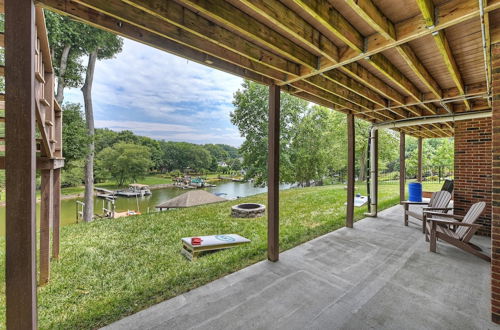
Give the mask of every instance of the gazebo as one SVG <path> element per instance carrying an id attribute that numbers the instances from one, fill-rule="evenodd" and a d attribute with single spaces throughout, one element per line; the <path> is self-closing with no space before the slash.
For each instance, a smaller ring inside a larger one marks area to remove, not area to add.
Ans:
<path id="1" fill-rule="evenodd" d="M 166 209 L 177 208 L 184 208 L 225 201 L 227 200 L 223 198 L 206 191 L 202 190 L 192 190 L 194 191 L 189 191 L 183 194 L 162 203 L 154 207 L 160 210 Z"/>

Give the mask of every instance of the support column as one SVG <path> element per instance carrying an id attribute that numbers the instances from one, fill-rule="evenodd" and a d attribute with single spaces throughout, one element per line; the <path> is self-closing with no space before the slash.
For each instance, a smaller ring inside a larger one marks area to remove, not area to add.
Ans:
<path id="1" fill-rule="evenodd" d="M 417 172 L 417 182 L 422 182 L 422 161 L 423 145 L 423 141 L 422 137 L 419 137 L 418 140 L 418 153 Z"/>
<path id="2" fill-rule="evenodd" d="M 400 200 L 401 202 L 406 200 L 405 193 L 405 178 L 406 174 L 405 159 L 405 133 L 402 131 L 400 131 L 400 151 L 399 149 L 400 154 L 399 161 L 400 171 L 399 175 L 400 181 Z"/>
<path id="3" fill-rule="evenodd" d="M 370 136 L 369 140 L 370 146 L 370 205 L 370 209 L 369 213 L 365 213 L 366 216 L 375 217 L 377 216 L 378 202 L 378 129 L 372 128 L 370 131 Z"/>
<path id="4" fill-rule="evenodd" d="M 276 85 L 271 85 L 269 89 L 269 108 L 268 131 L 268 218 L 268 259 L 271 261 L 278 261 L 279 257 L 279 158 L 280 118 L 280 87 Z"/>
<path id="5" fill-rule="evenodd" d="M 498 324 L 500 324 L 500 240 L 500 148 L 500 42 L 491 46 L 492 62 L 492 146 L 492 204 L 491 241 L 491 295 L 491 305 L 492 321 Z"/>
<path id="6" fill-rule="evenodd" d="M 378 142 L 379 132 L 377 129 L 374 134 L 374 156 L 375 154 L 374 161 L 374 165 L 375 165 L 373 170 L 374 172 L 374 182 L 373 180 L 374 188 L 374 198 L 375 196 L 374 205 L 374 216 L 376 217 L 378 213 L 378 190 L 379 176 L 378 178 L 379 172 L 378 168 L 379 166 L 379 149 Z"/>
<path id="7" fill-rule="evenodd" d="M 39 284 L 43 285 L 48 282 L 50 275 L 50 227 L 53 217 L 53 209 L 54 205 L 53 200 L 53 170 L 41 170 L 41 192 L 40 215 L 40 245 L 39 256 L 40 254 L 39 263 L 40 270 L 39 277 Z"/>
<path id="8" fill-rule="evenodd" d="M 54 185 L 53 192 L 53 222 L 52 226 L 53 230 L 52 245 L 52 259 L 59 259 L 60 233 L 60 224 L 61 202 L 61 169 L 55 169 L 53 175 L 53 181 Z"/>
<path id="9" fill-rule="evenodd" d="M 354 207 L 355 185 L 355 124 L 354 115 L 350 113 L 347 116 L 347 135 L 348 139 L 347 152 L 347 161 L 348 165 L 347 172 L 347 199 L 346 222 L 346 227 L 353 228 L 354 216 Z"/>
<path id="10" fill-rule="evenodd" d="M 34 4 L 32 0 L 5 0 L 5 44 L 9 45 L 5 51 L 6 118 L 6 155 L 5 159 L 6 177 L 6 322 L 8 329 L 37 329 L 36 263 L 36 231 L 35 212 L 36 208 L 35 189 L 36 174 L 35 155 L 35 93 L 34 89 L 35 17 Z"/>

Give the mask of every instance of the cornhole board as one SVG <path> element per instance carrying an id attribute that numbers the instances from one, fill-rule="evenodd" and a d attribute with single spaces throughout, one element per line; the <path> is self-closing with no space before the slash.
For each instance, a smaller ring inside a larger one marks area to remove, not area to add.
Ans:
<path id="1" fill-rule="evenodd" d="M 222 235 L 200 236 L 194 236 L 202 239 L 201 245 L 192 245 L 191 242 L 192 237 L 186 237 L 181 239 L 182 245 L 181 253 L 187 258 L 192 261 L 202 252 L 211 251 L 230 248 L 244 244 L 250 242 L 250 240 L 239 235 L 235 234 L 226 234 Z"/>
<path id="2" fill-rule="evenodd" d="M 355 207 L 359 207 L 365 205 L 367 203 L 368 199 L 368 197 L 364 196 L 357 197 L 357 195 L 354 199 L 354 205 Z M 347 205 L 347 202 L 345 202 L 345 205 Z"/>

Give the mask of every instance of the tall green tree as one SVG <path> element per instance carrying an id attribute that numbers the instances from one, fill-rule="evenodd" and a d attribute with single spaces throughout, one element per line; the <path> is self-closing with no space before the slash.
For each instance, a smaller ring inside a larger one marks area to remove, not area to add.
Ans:
<path id="1" fill-rule="evenodd" d="M 45 15 L 49 41 L 51 49 L 54 69 L 57 80 L 56 99 L 61 105 L 64 100 L 64 92 L 66 87 L 79 87 L 83 82 L 83 75 L 85 68 L 82 62 L 82 57 L 85 53 L 83 48 L 88 38 L 84 24 L 73 20 L 66 16 L 63 16 L 50 11 L 46 10 Z"/>
<path id="2" fill-rule="evenodd" d="M 77 103 L 65 103 L 63 106 L 63 127 L 64 155 L 66 166 L 77 160 L 82 159 L 87 153 L 88 139 L 86 125 L 81 105 Z"/>
<path id="3" fill-rule="evenodd" d="M 292 143 L 292 160 L 294 177 L 294 181 L 301 183 L 302 185 L 309 186 L 312 180 L 322 182 L 323 178 L 329 173 L 336 160 L 345 160 L 346 150 L 342 150 L 339 138 L 344 137 L 338 135 L 345 135 L 345 131 L 331 129 L 336 126 L 336 117 L 343 116 L 340 113 L 334 114 L 332 110 L 319 106 L 312 106 L 296 127 L 296 134 Z"/>
<path id="4" fill-rule="evenodd" d="M 109 59 L 122 50 L 123 41 L 120 37 L 105 31 L 94 28 L 90 26 L 86 25 L 82 33 L 92 37 L 86 40 L 84 47 L 84 51 L 88 57 L 88 62 L 86 70 L 85 79 L 84 83 L 81 89 L 83 94 L 87 127 L 87 133 L 89 137 L 88 151 L 85 163 L 85 185 L 83 217 L 84 221 L 92 221 L 93 215 L 94 165 L 94 154 L 95 152 L 94 137 L 95 132 L 92 97 L 92 88 L 96 62 L 98 60 Z"/>
<path id="5" fill-rule="evenodd" d="M 152 164 L 149 148 L 140 145 L 122 142 L 120 142 L 110 147 L 108 147 L 102 150 L 97 156 L 97 167 L 99 167 L 99 171 L 106 173 L 116 181 L 118 185 L 122 186 L 128 182 L 134 182 L 143 177 L 147 174 Z"/>
<path id="6" fill-rule="evenodd" d="M 230 114 L 232 123 L 239 129 L 240 135 L 246 139 L 240 148 L 240 153 L 243 158 L 243 166 L 247 171 L 247 176 L 255 179 L 255 183 L 259 185 L 265 184 L 267 177 L 268 133 L 268 87 L 246 80 L 245 80 L 241 88 L 234 94 L 233 103 L 235 110 Z M 292 182 L 294 177 L 292 169 L 291 158 L 291 146 L 295 132 L 295 128 L 306 111 L 308 106 L 308 102 L 286 93 L 281 93 L 280 134 L 280 182 Z"/>

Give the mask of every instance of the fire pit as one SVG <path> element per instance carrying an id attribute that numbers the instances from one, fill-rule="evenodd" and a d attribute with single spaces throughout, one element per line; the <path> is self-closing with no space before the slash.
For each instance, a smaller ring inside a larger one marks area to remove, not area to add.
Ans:
<path id="1" fill-rule="evenodd" d="M 231 215 L 232 217 L 243 218 L 254 218 L 263 216 L 265 212 L 265 205 L 254 203 L 242 203 L 244 204 L 239 204 L 231 207 Z"/>

